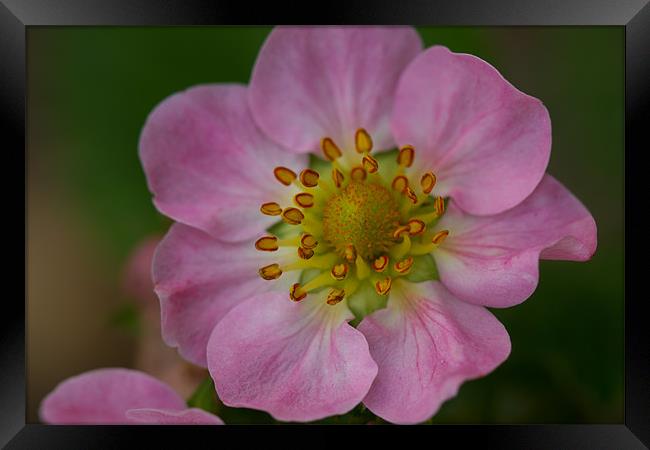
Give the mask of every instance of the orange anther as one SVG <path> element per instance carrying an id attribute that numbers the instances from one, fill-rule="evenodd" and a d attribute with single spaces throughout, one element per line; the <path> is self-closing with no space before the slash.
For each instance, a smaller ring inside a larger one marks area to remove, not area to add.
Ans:
<path id="1" fill-rule="evenodd" d="M 373 143 L 371 137 L 364 128 L 360 128 L 356 130 L 355 137 L 355 145 L 357 153 L 369 153 L 372 149 Z"/>
<path id="2" fill-rule="evenodd" d="M 445 210 L 445 206 L 444 199 L 441 197 L 436 197 L 434 201 L 434 209 L 435 211 L 438 216 L 442 216 L 444 214 Z"/>
<path id="3" fill-rule="evenodd" d="M 351 171 L 351 176 L 352 180 L 358 181 L 362 181 L 366 179 L 367 175 L 366 170 L 362 167 L 354 167 Z"/>
<path id="4" fill-rule="evenodd" d="M 432 172 L 428 172 L 424 174 L 423 174 L 421 178 L 420 182 L 423 192 L 423 193 L 428 195 L 433 189 L 436 183 L 436 177 Z"/>
<path id="5" fill-rule="evenodd" d="M 282 209 L 278 203 L 272 202 L 268 202 L 270 203 L 265 203 L 261 205 L 260 210 L 263 214 L 271 216 L 276 216 L 281 214 L 282 213 Z"/>
<path id="6" fill-rule="evenodd" d="M 409 256 L 409 257 L 401 261 L 396 262 L 394 266 L 394 269 L 399 273 L 404 274 L 408 272 L 412 266 L 414 262 L 414 261 L 413 257 Z"/>
<path id="7" fill-rule="evenodd" d="M 333 278 L 340 281 L 346 278 L 349 269 L 347 264 L 343 263 L 335 265 L 334 265 L 331 270 L 331 274 Z"/>
<path id="8" fill-rule="evenodd" d="M 436 245 L 440 245 L 446 238 L 449 234 L 449 230 L 443 230 L 438 232 L 432 237 L 431 242 Z"/>
<path id="9" fill-rule="evenodd" d="M 297 225 L 301 223 L 304 218 L 303 212 L 296 208 L 290 207 L 282 210 L 282 219 L 287 223 L 291 225 Z"/>
<path id="10" fill-rule="evenodd" d="M 299 178 L 302 184 L 306 187 L 314 187 L 318 185 L 319 173 L 314 170 L 310 169 L 304 169 L 300 174 Z"/>
<path id="11" fill-rule="evenodd" d="M 289 294 L 290 295 L 290 299 L 296 302 L 298 302 L 306 297 L 307 293 L 302 290 L 300 284 L 296 283 L 291 286 Z"/>
<path id="12" fill-rule="evenodd" d="M 406 186 L 402 192 L 413 204 L 417 204 L 418 198 L 417 200 L 417 196 L 415 193 L 410 187 Z"/>
<path id="13" fill-rule="evenodd" d="M 317 240 L 315 239 L 313 235 L 306 233 L 307 234 L 303 234 L 300 240 L 301 244 L 301 248 L 302 247 L 306 249 L 314 249 L 318 244 Z"/>
<path id="14" fill-rule="evenodd" d="M 299 206 L 305 208 L 309 208 L 314 206 L 314 197 L 312 194 L 308 193 L 299 193 L 294 196 L 294 202 Z"/>
<path id="15" fill-rule="evenodd" d="M 417 219 L 412 219 L 407 222 L 407 224 L 409 227 L 409 234 L 412 236 L 416 236 L 420 235 L 425 232 L 426 227 L 425 223 L 421 220 Z"/>
<path id="16" fill-rule="evenodd" d="M 255 249 L 263 251 L 275 251 L 278 249 L 278 245 L 277 238 L 273 236 L 265 236 L 258 239 L 255 243 Z"/>
<path id="17" fill-rule="evenodd" d="M 399 192 L 403 192 L 406 187 L 408 187 L 408 180 L 405 176 L 401 175 L 397 175 L 393 180 L 391 184 L 392 188 L 397 191 Z"/>
<path id="18" fill-rule="evenodd" d="M 306 260 L 311 258 L 314 254 L 314 250 L 301 247 L 298 247 L 298 254 L 301 259 L 305 259 Z"/>
<path id="19" fill-rule="evenodd" d="M 323 152 L 327 159 L 333 161 L 337 159 L 343 155 L 341 151 L 331 138 L 326 137 L 321 140 L 321 147 Z"/>
<path id="20" fill-rule="evenodd" d="M 338 169 L 334 168 L 332 171 L 332 178 L 337 188 L 340 188 L 344 180 L 344 176 Z"/>
<path id="21" fill-rule="evenodd" d="M 372 266 L 373 270 L 377 272 L 383 272 L 387 266 L 389 262 L 389 257 L 385 255 L 382 255 L 373 261 Z"/>
<path id="22" fill-rule="evenodd" d="M 272 265 L 265 266 L 259 269 L 259 274 L 263 279 L 268 280 L 273 280 L 278 278 L 281 276 L 282 272 L 278 264 L 270 264 Z"/>
<path id="23" fill-rule="evenodd" d="M 363 167 L 370 173 L 374 173 L 378 171 L 379 166 L 377 160 L 371 156 L 369 155 L 365 155 L 362 160 Z"/>
<path id="24" fill-rule="evenodd" d="M 410 167 L 413 163 L 415 152 L 414 147 L 410 145 L 405 145 L 400 149 L 397 157 L 397 161 L 400 166 L 405 167 Z"/>
<path id="25" fill-rule="evenodd" d="M 380 295 L 387 295 L 389 292 L 391 288 L 392 284 L 392 279 L 388 277 L 375 283 L 375 288 L 376 292 Z"/>
<path id="26" fill-rule="evenodd" d="M 291 170 L 285 167 L 280 167 L 274 168 L 274 174 L 277 180 L 281 183 L 288 186 L 297 178 L 297 175 Z"/>
<path id="27" fill-rule="evenodd" d="M 327 299 L 327 304 L 330 305 L 335 305 L 337 304 L 344 299 L 345 293 L 344 289 L 332 288 L 329 293 Z"/>
<path id="28" fill-rule="evenodd" d="M 394 230 L 392 235 L 394 239 L 399 239 L 403 236 L 409 234 L 410 230 L 410 226 L 407 224 L 408 225 L 403 225 L 398 227 Z"/>
<path id="29" fill-rule="evenodd" d="M 349 262 L 354 262 L 356 261 L 357 253 L 355 248 L 353 244 L 348 244 L 345 248 L 345 259 Z"/>

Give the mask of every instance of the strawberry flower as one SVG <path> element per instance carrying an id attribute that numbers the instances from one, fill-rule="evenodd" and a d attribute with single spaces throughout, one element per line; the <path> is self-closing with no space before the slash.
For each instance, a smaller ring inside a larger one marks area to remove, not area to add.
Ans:
<path id="1" fill-rule="evenodd" d="M 588 211 L 567 189 L 545 172 L 550 155 L 551 130 L 548 112 L 540 101 L 517 90 L 485 61 L 438 46 L 423 50 L 417 33 L 411 28 L 280 28 L 273 30 L 259 54 L 249 85 L 205 85 L 176 94 L 159 104 L 147 119 L 140 141 L 140 154 L 156 208 L 176 221 L 156 251 L 153 267 L 154 280 L 161 303 L 163 338 L 189 360 L 209 369 L 221 400 L 227 405 L 262 409 L 281 420 L 307 421 L 346 412 L 362 401 L 372 412 L 394 423 L 416 423 L 428 419 L 467 380 L 489 374 L 510 355 L 509 334 L 485 307 L 508 307 L 526 300 L 538 284 L 538 258 L 585 261 L 596 251 L 596 225 Z M 308 168 L 308 154 L 325 156 Z"/>

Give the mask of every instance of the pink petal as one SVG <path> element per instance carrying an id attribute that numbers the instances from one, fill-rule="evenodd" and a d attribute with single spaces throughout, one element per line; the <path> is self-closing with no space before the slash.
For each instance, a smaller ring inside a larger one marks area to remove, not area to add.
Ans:
<path id="1" fill-rule="evenodd" d="M 178 347 L 182 356 L 198 365 L 206 367 L 206 347 L 212 329 L 230 309 L 256 293 L 279 287 L 280 280 L 268 281 L 261 279 L 258 273 L 260 267 L 278 261 L 280 252 L 260 252 L 255 250 L 253 241 L 242 243 L 228 243 L 222 242 L 201 231 L 182 224 L 174 224 L 160 245 L 154 257 L 153 272 L 156 292 L 160 298 L 163 338 L 168 345 Z"/>
<path id="2" fill-rule="evenodd" d="M 377 311 L 364 319 L 358 328 L 368 339 L 371 354 L 379 366 L 379 373 L 363 403 L 373 412 L 390 422 L 406 424 L 422 422 L 436 413 L 443 402 L 457 394 L 459 387 L 464 381 L 486 375 L 502 363 L 510 354 L 510 339 L 503 325 L 485 308 L 461 302 L 455 298 L 438 282 L 416 284 L 400 284 L 400 288 L 392 292 L 388 308 Z"/>
<path id="3" fill-rule="evenodd" d="M 250 105 L 256 121 L 265 132 L 278 142 L 297 153 L 316 152 L 320 155 L 319 144 L 322 137 L 330 137 L 343 149 L 353 149 L 355 130 L 363 126 L 372 136 L 376 149 L 387 149 L 395 146 L 390 131 L 389 118 L 395 88 L 400 73 L 421 49 L 421 42 L 416 30 L 406 27 L 279 27 L 271 33 L 259 54 L 250 82 Z"/>
<path id="4" fill-rule="evenodd" d="M 259 295 L 233 309 L 215 328 L 208 345 L 208 364 L 219 398 L 228 406 L 260 409 L 268 412 L 277 419 L 287 421 L 310 421 L 332 415 L 346 413 L 362 400 L 376 375 L 377 366 L 370 356 L 364 336 L 345 322 L 353 317 L 343 302 L 335 306 L 328 306 L 323 299 L 311 296 L 299 303 L 290 302 L 287 293 L 268 293 Z"/>
<path id="5" fill-rule="evenodd" d="M 144 408 L 140 409 L 132 409 L 126 412 L 126 415 L 133 423 L 159 425 L 224 425 L 223 421 L 218 417 L 201 409 L 195 408 L 185 409 L 180 411 L 176 410 L 157 409 L 149 408 Z"/>
<path id="6" fill-rule="evenodd" d="M 144 373 L 132 370 L 119 368 L 108 368 L 90 371 L 67 379 L 58 385 L 41 403 L 40 416 L 42 421 L 51 424 L 127 424 L 131 422 L 125 415 L 127 410 L 141 408 L 150 408 L 176 410 L 187 408 L 185 402 L 168 386 L 156 379 Z"/>
<path id="7" fill-rule="evenodd" d="M 259 210 L 261 203 L 274 201 L 284 205 L 289 203 L 292 190 L 278 183 L 273 174 L 273 168 L 281 165 L 298 170 L 307 163 L 306 158 L 290 154 L 266 138 L 254 124 L 248 109 L 246 88 L 238 85 L 211 85 L 195 87 L 169 97 L 156 107 L 147 120 L 140 139 L 140 155 L 146 174 L 150 191 L 155 195 L 154 202 L 161 212 L 178 221 L 201 229 L 222 240 L 235 241 L 251 238 L 271 225 L 277 218 L 262 215 Z"/>
<path id="8" fill-rule="evenodd" d="M 508 307 L 522 302 L 534 292 L 538 282 L 538 258 L 583 261 L 587 260 L 595 253 L 597 229 L 594 219 L 580 201 L 555 179 L 547 174 L 532 195 L 515 208 L 494 216 L 471 216 L 461 211 L 452 201 L 448 210 L 437 225 L 436 229 L 448 229 L 451 233 L 438 249 L 433 252 L 441 280 L 452 293 L 462 300 L 477 304 L 495 307 Z"/>
<path id="9" fill-rule="evenodd" d="M 416 163 L 422 171 L 432 170 L 438 177 L 437 195 L 451 196 L 462 209 L 474 214 L 495 214 L 515 206 L 530 194 L 542 178 L 549 160 L 551 145 L 551 126 L 548 112 L 540 101 L 519 91 L 503 78 L 496 69 L 484 61 L 472 55 L 451 53 L 446 47 L 435 46 L 421 53 L 405 71 L 398 84 L 391 127 L 399 145 L 410 144 L 416 147 Z"/>

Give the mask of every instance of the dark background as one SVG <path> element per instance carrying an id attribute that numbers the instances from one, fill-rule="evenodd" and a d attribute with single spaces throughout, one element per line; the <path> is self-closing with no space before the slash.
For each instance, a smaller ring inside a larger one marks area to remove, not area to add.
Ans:
<path id="1" fill-rule="evenodd" d="M 135 337 L 114 324 L 113 316 L 131 301 L 120 292 L 119 281 L 128 252 L 144 237 L 165 231 L 170 223 L 154 210 L 137 155 L 138 136 L 148 112 L 166 96 L 198 83 L 247 82 L 259 48 L 270 29 L 245 27 L 143 28 L 30 27 L 27 36 L 28 208 L 27 421 L 37 422 L 37 408 L 43 396 L 64 378 L 97 367 L 131 365 Z M 575 193 L 595 216 L 599 231 L 598 251 L 589 263 L 542 261 L 539 289 L 526 303 L 510 309 L 494 311 L 510 332 L 513 348 L 511 357 L 490 376 L 464 384 L 458 396 L 445 404 L 433 423 L 622 423 L 623 417 L 623 185 L 624 29 L 620 27 L 419 28 L 426 46 L 442 44 L 457 52 L 473 53 L 495 66 L 517 88 L 544 101 L 553 123 L 553 148 L 549 171 Z"/>

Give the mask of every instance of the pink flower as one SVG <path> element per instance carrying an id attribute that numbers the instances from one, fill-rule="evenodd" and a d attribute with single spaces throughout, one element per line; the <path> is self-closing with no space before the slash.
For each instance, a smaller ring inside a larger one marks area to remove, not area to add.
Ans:
<path id="1" fill-rule="evenodd" d="M 195 408 L 188 408 L 185 402 L 171 388 L 145 373 L 133 370 L 118 368 L 108 368 L 90 371 L 63 381 L 41 402 L 40 417 L 43 422 L 50 424 L 133 424 L 216 425 L 224 423 L 218 417 L 203 410 Z"/>
<path id="2" fill-rule="evenodd" d="M 411 28 L 278 28 L 272 32 L 259 54 L 248 88 L 237 85 L 201 85 L 165 99 L 150 115 L 141 136 L 140 154 L 157 208 L 176 221 L 154 256 L 154 282 L 161 302 L 163 337 L 189 360 L 209 368 L 221 401 L 230 406 L 264 409 L 280 420 L 307 421 L 346 412 L 362 401 L 374 413 L 397 424 L 425 421 L 468 380 L 490 373 L 510 355 L 508 332 L 484 306 L 507 307 L 526 300 L 538 284 L 538 258 L 584 261 L 596 250 L 596 226 L 587 209 L 557 181 L 545 173 L 551 146 L 550 118 L 542 102 L 515 89 L 490 65 L 476 57 L 434 47 L 422 51 L 419 36 Z M 323 152 L 327 160 L 307 169 L 307 155 Z M 400 147 L 396 157 L 375 152 Z M 348 323 L 355 317 L 361 322 L 355 328 Z"/>

